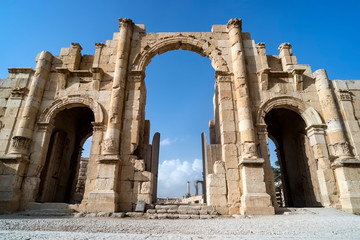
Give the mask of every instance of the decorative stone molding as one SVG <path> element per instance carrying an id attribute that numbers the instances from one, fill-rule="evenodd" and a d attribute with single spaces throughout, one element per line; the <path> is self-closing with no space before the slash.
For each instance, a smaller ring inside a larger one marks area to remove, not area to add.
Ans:
<path id="1" fill-rule="evenodd" d="M 352 101 L 352 96 L 350 91 L 346 90 L 340 90 L 338 94 L 338 97 L 340 101 Z"/>
<path id="2" fill-rule="evenodd" d="M 99 155 L 97 161 L 98 163 L 102 163 L 104 164 L 109 163 L 107 164 L 115 163 L 119 163 L 117 162 L 121 161 L 120 155 L 114 154 L 111 154 L 107 155 Z"/>
<path id="3" fill-rule="evenodd" d="M 349 145 L 347 142 L 340 142 L 330 145 L 329 146 L 330 151 L 331 155 L 335 157 L 350 156 L 352 155 L 350 150 Z"/>
<path id="4" fill-rule="evenodd" d="M 10 74 L 18 74 L 23 73 L 28 74 L 32 74 L 36 71 L 32 68 L 8 68 L 9 75 Z"/>
<path id="5" fill-rule="evenodd" d="M 30 146 L 31 140 L 31 139 L 25 137 L 19 136 L 14 136 L 12 140 L 11 153 L 15 153 L 26 154 L 28 151 Z"/>
<path id="6" fill-rule="evenodd" d="M 28 88 L 25 87 L 21 88 L 17 87 L 17 88 L 12 89 L 11 96 L 11 98 L 19 99 L 23 99 L 24 96 L 29 92 Z"/>
<path id="7" fill-rule="evenodd" d="M 46 108 L 42 114 L 41 114 L 39 122 L 49 123 L 55 117 L 57 113 L 67 108 L 83 106 L 89 107 L 93 112 L 94 114 L 95 122 L 100 122 L 102 123 L 104 119 L 103 112 L 101 105 L 96 101 L 92 99 L 85 95 L 69 95 L 69 96 L 59 99 L 55 100 L 50 106 Z"/>
<path id="8" fill-rule="evenodd" d="M 299 114 L 304 120 L 307 126 L 316 125 L 320 125 L 324 124 L 318 112 L 313 108 L 301 100 L 290 96 L 285 95 L 283 96 L 279 96 L 270 98 L 261 103 L 257 114 L 256 123 L 259 124 L 265 124 L 265 115 L 273 109 L 280 108 L 285 108 L 293 111 Z"/>
<path id="9" fill-rule="evenodd" d="M 157 41 L 153 41 L 144 47 L 141 52 L 136 55 L 132 63 L 132 71 L 145 71 L 146 66 L 150 63 L 151 59 L 157 54 L 164 53 L 168 51 L 180 49 L 192 51 L 197 53 L 203 56 L 207 56 L 212 62 L 213 68 L 217 71 L 229 72 L 226 62 L 222 56 L 222 52 L 218 48 L 214 47 L 211 43 L 203 39 L 199 39 L 192 36 L 185 36 L 181 34 L 174 34 L 174 36 L 169 36 L 165 38 L 159 39 Z"/>
<path id="10" fill-rule="evenodd" d="M 92 67 L 91 71 L 92 73 L 93 80 L 100 81 L 102 80 L 102 77 L 104 72 L 102 68 L 98 67 Z"/>
<path id="11" fill-rule="evenodd" d="M 242 19 L 240 18 L 233 18 L 229 20 L 226 26 L 227 26 L 228 29 L 231 30 L 231 28 L 237 27 L 238 29 L 239 27 L 241 32 L 242 30 Z"/>
<path id="12" fill-rule="evenodd" d="M 58 67 L 57 66 L 56 71 L 58 74 L 58 78 L 56 91 L 56 95 L 57 97 L 59 96 L 61 91 L 65 90 L 67 86 L 67 79 L 70 72 L 68 69 L 69 68 Z"/>
<path id="13" fill-rule="evenodd" d="M 242 158 L 239 163 L 239 165 L 263 165 L 265 161 L 263 158 Z"/>

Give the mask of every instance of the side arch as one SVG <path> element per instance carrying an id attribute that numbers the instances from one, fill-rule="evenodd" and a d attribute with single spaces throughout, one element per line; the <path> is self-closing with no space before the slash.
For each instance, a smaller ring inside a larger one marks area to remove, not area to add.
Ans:
<path id="1" fill-rule="evenodd" d="M 285 108 L 293 111 L 299 114 L 303 118 L 305 122 L 307 127 L 321 125 L 325 125 L 321 117 L 317 111 L 312 107 L 305 103 L 301 100 L 290 96 L 278 96 L 265 100 L 259 107 L 256 120 L 258 125 L 265 125 L 265 115 L 273 109 L 281 108 Z"/>
<path id="2" fill-rule="evenodd" d="M 221 51 L 213 45 L 207 41 L 203 39 L 198 39 L 192 36 L 185 36 L 180 35 L 176 36 L 165 38 L 158 40 L 155 44 L 151 46 L 147 45 L 143 48 L 141 52 L 136 55 L 132 63 L 132 71 L 141 71 L 145 72 L 146 66 L 150 63 L 152 58 L 157 54 L 161 54 L 168 51 L 181 49 L 191 51 L 207 57 L 211 60 L 211 63 L 215 71 L 228 72 L 229 70 L 226 62 L 221 55 Z"/>
<path id="3" fill-rule="evenodd" d="M 68 108 L 84 106 L 88 107 L 92 110 L 94 114 L 94 118 L 96 123 L 103 123 L 104 119 L 104 116 L 103 111 L 100 104 L 87 96 L 83 95 L 69 95 L 69 96 L 59 99 L 55 101 L 48 107 L 44 110 L 40 117 L 39 122 L 42 123 L 49 123 L 53 120 L 57 113 L 63 110 Z"/>

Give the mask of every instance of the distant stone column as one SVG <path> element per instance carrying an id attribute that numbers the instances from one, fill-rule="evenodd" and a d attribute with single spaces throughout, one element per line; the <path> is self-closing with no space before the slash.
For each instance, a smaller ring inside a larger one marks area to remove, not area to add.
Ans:
<path id="1" fill-rule="evenodd" d="M 156 132 L 158 133 L 155 133 L 152 142 L 152 158 L 151 171 L 153 174 L 153 196 L 152 194 L 153 199 L 153 203 L 156 203 L 157 199 L 157 191 L 158 173 L 159 158 L 160 138 L 160 133 Z"/>
<path id="2" fill-rule="evenodd" d="M 359 175 L 360 161 L 354 157 L 351 151 L 351 147 L 346 137 L 341 116 L 338 111 L 338 105 L 336 104 L 336 100 L 330 87 L 329 80 L 326 72 L 323 68 L 313 73 L 316 79 L 316 86 L 322 110 L 322 114 L 327 126 L 326 132 L 328 137 L 329 143 L 330 154 L 334 159 L 331 166 L 334 170 L 335 176 L 340 193 L 340 202 L 342 210 L 353 213 L 360 213 L 360 190 L 358 186 L 360 185 L 360 179 Z"/>
<path id="3" fill-rule="evenodd" d="M 238 157 L 240 161 L 239 161 L 242 190 L 240 213 L 243 214 L 274 214 L 274 209 L 270 197 L 266 192 L 266 189 L 264 177 L 264 159 L 258 157 L 253 119 L 251 110 L 252 108 L 251 101 L 248 88 L 244 49 L 242 39 L 242 23 L 241 19 L 230 19 L 227 25 L 231 48 L 231 59 L 233 68 L 234 84 L 234 90 L 236 97 L 238 124 L 238 129 L 240 133 L 240 147 L 241 157 Z"/>
<path id="4" fill-rule="evenodd" d="M 27 98 L 25 104 L 15 136 L 13 138 L 12 147 L 10 152 L 14 154 L 20 154 L 27 155 L 29 150 L 30 145 L 32 138 L 36 120 L 46 84 L 49 78 L 52 61 L 52 56 L 50 52 L 42 51 L 37 57 L 37 63 L 34 75 L 31 81 L 28 97 Z"/>
<path id="5" fill-rule="evenodd" d="M 187 181 L 187 196 L 190 196 L 190 183 L 191 182 Z"/>
<path id="6" fill-rule="evenodd" d="M 203 174 L 202 191 L 204 203 L 206 203 L 206 177 L 209 173 L 208 168 L 209 161 L 208 156 L 208 148 L 206 135 L 204 132 L 201 134 L 202 144 L 202 150 L 203 168 Z M 198 195 L 198 183 L 197 181 L 195 185 L 196 191 L 196 195 Z"/>
<path id="7" fill-rule="evenodd" d="M 131 19 L 125 18 L 119 18 L 119 29 L 120 31 L 117 46 L 117 50 L 115 68 L 113 80 L 112 88 L 108 121 L 107 127 L 105 135 L 103 142 L 102 151 L 102 155 L 119 155 L 120 133 L 121 129 L 122 115 L 124 104 L 125 92 L 125 88 L 127 73 L 128 61 L 130 49 L 131 39 L 134 25 Z"/>

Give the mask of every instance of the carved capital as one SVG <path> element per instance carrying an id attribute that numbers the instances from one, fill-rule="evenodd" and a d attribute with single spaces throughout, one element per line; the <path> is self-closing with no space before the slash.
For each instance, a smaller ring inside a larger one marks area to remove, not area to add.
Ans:
<path id="1" fill-rule="evenodd" d="M 19 136 L 14 136 L 12 140 L 13 140 L 12 142 L 11 153 L 22 154 L 27 154 L 30 146 L 31 140 L 31 139 L 25 137 Z"/>
<path id="2" fill-rule="evenodd" d="M 21 99 L 28 93 L 28 89 L 25 87 L 21 88 L 17 87 L 17 88 L 12 89 L 11 96 L 12 98 Z"/>
<path id="3" fill-rule="evenodd" d="M 39 122 L 37 123 L 38 129 L 39 131 L 44 132 L 52 132 L 52 131 L 54 127 L 55 126 L 51 123 L 43 122 Z"/>
<path id="4" fill-rule="evenodd" d="M 230 73 L 220 71 L 216 71 L 215 74 L 216 82 L 231 82 L 231 74 L 228 74 Z"/>
<path id="5" fill-rule="evenodd" d="M 73 48 L 80 48 L 78 49 L 82 50 L 82 48 L 80 44 L 78 43 L 71 43 L 70 47 Z"/>
<path id="6" fill-rule="evenodd" d="M 241 154 L 243 157 L 244 158 L 252 158 L 256 156 L 257 156 L 257 148 L 255 143 L 253 142 L 245 142 L 240 145 L 241 147 Z"/>
<path id="7" fill-rule="evenodd" d="M 104 126 L 103 123 L 99 122 L 91 122 L 91 123 L 93 126 L 93 131 L 95 132 L 99 131 L 103 131 L 104 130 Z"/>
<path id="8" fill-rule="evenodd" d="M 330 145 L 329 146 L 330 151 L 331 155 L 335 157 L 352 156 L 349 145 L 347 142 L 340 142 Z"/>
<path id="9" fill-rule="evenodd" d="M 98 48 L 102 48 L 106 46 L 106 44 L 102 43 L 98 42 L 100 43 L 95 43 L 95 47 Z"/>
<path id="10" fill-rule="evenodd" d="M 285 49 L 290 49 L 291 50 L 292 49 L 292 45 L 289 43 L 282 43 L 278 48 L 279 51 L 281 51 Z"/>
<path id="11" fill-rule="evenodd" d="M 123 27 L 127 28 L 129 27 L 133 27 L 134 23 L 133 22 L 130 18 L 119 18 L 119 28 L 121 29 Z"/>
<path id="12" fill-rule="evenodd" d="M 118 150 L 118 145 L 119 145 L 115 139 L 111 138 L 107 138 L 103 140 L 102 145 L 102 150 L 103 154 L 116 154 Z"/>
<path id="13" fill-rule="evenodd" d="M 227 24 L 227 27 L 229 30 L 235 27 L 240 29 L 241 32 L 242 28 L 242 19 L 238 18 L 233 18 L 229 20 Z"/>
<path id="14" fill-rule="evenodd" d="M 143 71 L 132 71 L 129 73 L 129 77 L 130 81 L 136 82 L 140 82 L 144 81 L 145 77 L 145 72 Z"/>
<path id="15" fill-rule="evenodd" d="M 338 94 L 338 97 L 340 101 L 352 101 L 352 96 L 350 91 L 344 90 L 340 90 Z"/>

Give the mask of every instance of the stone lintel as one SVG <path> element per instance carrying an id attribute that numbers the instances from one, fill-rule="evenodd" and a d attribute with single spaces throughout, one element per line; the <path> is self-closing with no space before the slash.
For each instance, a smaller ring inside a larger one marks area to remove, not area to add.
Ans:
<path id="1" fill-rule="evenodd" d="M 263 164 L 266 161 L 262 158 L 242 158 L 239 163 L 240 167 L 242 165 L 246 166 L 253 165 L 259 165 L 259 166 Z"/>
<path id="2" fill-rule="evenodd" d="M 335 159 L 331 165 L 331 168 L 334 169 L 341 167 L 355 167 L 359 168 L 360 166 L 360 160 L 355 158 L 352 158 L 340 157 L 336 159 Z"/>
<path id="3" fill-rule="evenodd" d="M 110 154 L 108 155 L 99 155 L 97 161 L 98 163 L 111 164 L 115 164 L 121 161 L 120 155 L 114 154 Z"/>

